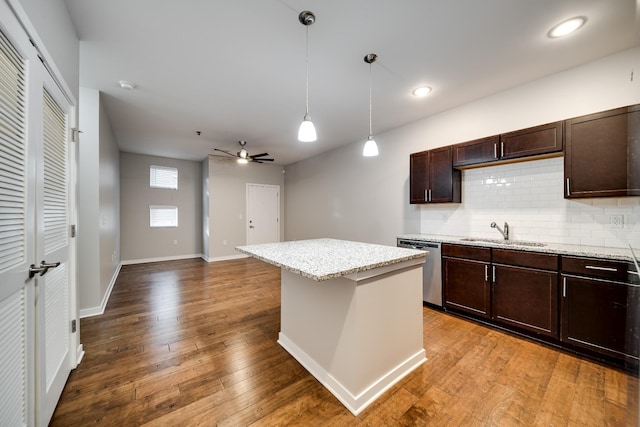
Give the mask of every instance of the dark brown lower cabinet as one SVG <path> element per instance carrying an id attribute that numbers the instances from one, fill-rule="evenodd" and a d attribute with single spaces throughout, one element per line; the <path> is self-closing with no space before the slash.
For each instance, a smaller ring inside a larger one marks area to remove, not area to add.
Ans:
<path id="1" fill-rule="evenodd" d="M 611 281 L 562 275 L 561 328 L 561 341 L 617 358 L 629 358 L 638 360 L 640 344 L 640 329 L 638 324 L 640 309 L 640 289 L 634 285 Z"/>
<path id="2" fill-rule="evenodd" d="M 492 298 L 492 319 L 498 323 L 549 337 L 558 337 L 558 273 L 528 268 L 500 265 L 494 265 L 492 269 L 493 283 Z"/>
<path id="3" fill-rule="evenodd" d="M 488 274 L 489 264 L 482 261 L 448 258 L 444 257 L 443 260 L 443 280 L 445 285 L 443 290 L 444 306 L 450 308 L 461 310 L 468 313 L 485 318 L 490 318 L 490 284 Z"/>

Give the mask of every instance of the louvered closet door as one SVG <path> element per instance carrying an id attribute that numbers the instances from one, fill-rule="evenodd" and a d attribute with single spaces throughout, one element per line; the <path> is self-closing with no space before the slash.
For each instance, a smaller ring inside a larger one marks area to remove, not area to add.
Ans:
<path id="1" fill-rule="evenodd" d="M 57 87 L 47 73 L 44 77 L 45 84 L 42 93 L 42 161 L 38 162 L 36 194 L 38 231 L 36 235 L 36 250 L 39 260 L 58 266 L 50 270 L 36 281 L 37 306 L 37 323 L 36 327 L 37 341 L 38 391 L 39 414 L 38 424 L 47 425 L 54 411 L 71 369 L 70 315 L 69 304 L 70 280 L 71 268 L 69 254 L 69 184 L 70 160 L 68 126 L 68 112 L 70 107 Z"/>
<path id="2" fill-rule="evenodd" d="M 3 1 L 0 5 L 0 426 L 32 426 L 35 420 L 34 403 L 35 366 L 34 358 L 35 280 L 28 280 L 28 266 L 33 261 L 34 247 L 35 199 L 34 194 L 35 154 L 27 149 L 27 96 L 31 88 L 27 88 L 26 68 L 28 59 L 36 59 L 26 37 L 22 37 L 17 23 L 9 19 L 11 13 Z M 8 39 L 10 32 L 16 38 Z"/>

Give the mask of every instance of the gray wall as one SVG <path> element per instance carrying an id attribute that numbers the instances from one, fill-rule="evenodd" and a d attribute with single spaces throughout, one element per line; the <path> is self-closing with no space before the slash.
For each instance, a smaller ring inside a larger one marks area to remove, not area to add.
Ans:
<path id="1" fill-rule="evenodd" d="M 96 89 L 81 88 L 79 116 L 82 134 L 80 134 L 78 180 L 79 184 L 78 229 L 78 288 L 80 313 L 81 317 L 102 313 L 119 268 L 120 258 L 120 213 L 119 150 L 107 116 L 100 99 L 100 94 Z"/>
<path id="2" fill-rule="evenodd" d="M 405 233 L 434 232 L 433 216 L 430 217 L 431 230 L 424 230 L 421 223 L 422 212 L 437 209 L 434 205 L 419 206 L 408 204 L 409 153 L 415 152 L 608 109 L 640 102 L 640 79 L 629 80 L 631 71 L 640 69 L 640 49 L 636 48 L 502 92 L 387 132 L 375 135 L 381 152 L 378 157 L 365 159 L 360 155 L 366 134 L 361 141 L 286 167 L 285 240 L 321 237 L 332 237 L 394 245 L 396 235 Z M 441 219 L 443 225 L 452 212 L 445 212 Z M 455 212 L 455 205 L 446 205 Z"/>
<path id="3" fill-rule="evenodd" d="M 214 261 L 244 256 L 235 251 L 235 246 L 246 245 L 246 184 L 250 183 L 274 185 L 280 186 L 280 224 L 286 223 L 284 204 L 285 194 L 283 167 L 275 165 L 252 163 L 241 165 L 234 161 L 222 160 L 210 155 L 206 161 L 208 165 L 208 177 L 203 178 L 208 181 L 208 237 L 206 233 L 207 229 L 205 225 L 205 239 L 208 243 L 207 261 Z M 281 227 L 280 238 L 284 240 L 284 227 Z"/>
<path id="4" fill-rule="evenodd" d="M 202 253 L 202 162 L 164 158 L 122 152 L 120 156 L 120 171 L 121 193 L 120 206 L 121 220 L 121 256 L 124 263 L 196 257 L 200 257 Z M 149 169 L 151 165 L 174 167 L 178 169 L 178 190 L 151 189 L 149 185 Z M 149 228 L 149 205 L 169 205 L 178 207 L 178 218 L 179 226 L 175 228 Z"/>

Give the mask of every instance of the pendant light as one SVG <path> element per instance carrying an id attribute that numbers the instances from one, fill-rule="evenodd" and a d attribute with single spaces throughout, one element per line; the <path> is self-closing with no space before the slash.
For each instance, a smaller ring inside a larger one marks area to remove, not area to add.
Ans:
<path id="1" fill-rule="evenodd" d="M 363 151 L 363 156 L 367 157 L 371 157 L 376 156 L 379 154 L 377 145 L 373 137 L 372 130 L 372 63 L 377 60 L 377 55 L 373 53 L 364 56 L 364 61 L 369 64 L 369 131 L 369 135 L 367 140 L 365 143 Z"/>
<path id="2" fill-rule="evenodd" d="M 304 117 L 299 129 L 298 136 L 298 140 L 302 142 L 311 142 L 316 141 L 317 137 L 315 128 L 311 120 L 309 113 L 309 96 L 308 57 L 309 26 L 315 22 L 315 15 L 309 11 L 302 11 L 299 16 L 299 20 L 301 24 L 305 25 L 306 29 L 306 51 L 305 56 L 306 78 L 306 108 Z"/>

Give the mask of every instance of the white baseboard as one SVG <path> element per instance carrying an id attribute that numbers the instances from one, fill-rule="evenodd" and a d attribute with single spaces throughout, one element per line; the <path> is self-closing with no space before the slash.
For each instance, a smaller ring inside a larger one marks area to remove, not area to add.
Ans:
<path id="1" fill-rule="evenodd" d="M 243 254 L 235 254 L 237 255 L 233 255 L 223 256 L 219 257 L 209 258 L 203 255 L 202 254 L 202 259 L 207 262 L 212 263 L 210 262 L 215 262 L 233 260 L 238 259 L 247 258 L 250 256 Z"/>
<path id="2" fill-rule="evenodd" d="M 77 349 L 76 354 L 76 367 L 80 364 L 83 358 L 85 353 L 82 344 L 80 344 Z"/>
<path id="3" fill-rule="evenodd" d="M 113 275 L 107 290 L 103 296 L 100 306 L 91 308 L 83 309 L 79 310 L 79 318 L 85 318 L 95 316 L 103 314 L 105 310 L 112 291 L 115 284 L 123 263 L 121 262 L 117 267 Z"/>
<path id="4" fill-rule="evenodd" d="M 278 342 L 289 353 L 345 406 L 352 414 L 356 416 L 372 403 L 381 395 L 399 381 L 427 360 L 423 349 L 412 355 L 394 368 L 378 379 L 366 389 L 356 395 L 346 387 L 312 358 L 303 350 L 280 331 Z"/>
<path id="5" fill-rule="evenodd" d="M 172 256 L 153 258 L 139 259 L 128 260 L 124 260 L 120 263 L 123 265 L 128 265 L 148 263 L 157 262 L 170 261 L 177 260 L 198 258 L 202 258 L 202 254 L 190 254 L 186 255 Z"/>

